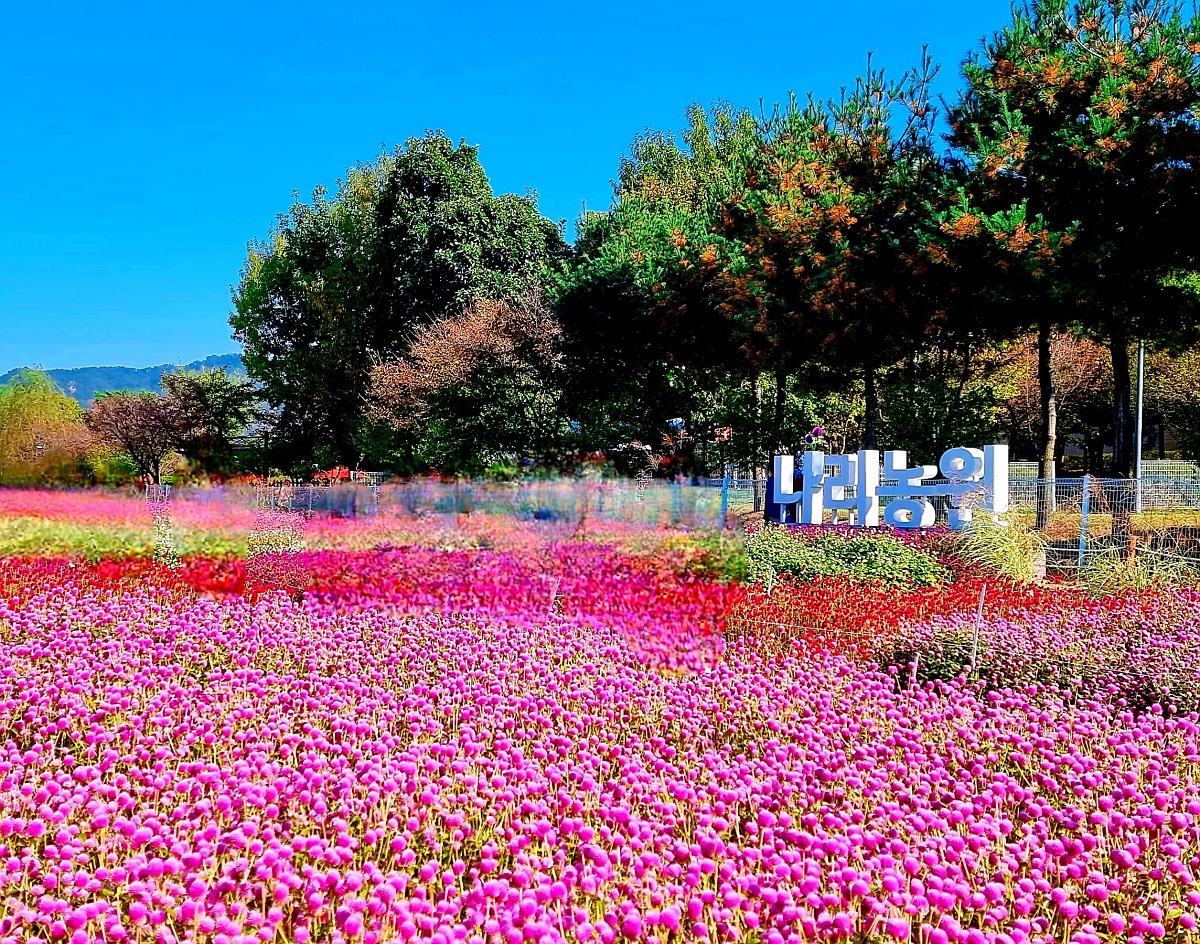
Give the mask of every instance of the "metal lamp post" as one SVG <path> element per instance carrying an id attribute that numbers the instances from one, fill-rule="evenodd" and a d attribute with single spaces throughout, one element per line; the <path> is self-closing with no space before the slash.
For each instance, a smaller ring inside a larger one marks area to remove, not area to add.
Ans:
<path id="1" fill-rule="evenodd" d="M 1137 370 L 1137 395 L 1135 429 L 1134 477 L 1136 482 L 1135 511 L 1140 514 L 1142 510 L 1142 458 L 1144 399 L 1145 347 L 1144 340 L 1139 340 Z"/>

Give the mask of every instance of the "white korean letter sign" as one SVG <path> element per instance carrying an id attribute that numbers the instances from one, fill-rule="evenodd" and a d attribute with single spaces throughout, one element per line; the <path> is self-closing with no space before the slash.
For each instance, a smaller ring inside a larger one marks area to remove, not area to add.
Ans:
<path id="1" fill-rule="evenodd" d="M 775 456 L 773 500 L 780 508 L 780 522 L 787 522 L 789 506 L 793 508 L 792 519 L 800 524 L 815 525 L 824 523 L 824 511 L 829 508 L 834 524 L 844 514 L 847 522 L 859 527 L 878 527 L 880 523 L 880 497 L 889 499 L 883 510 L 883 522 L 898 529 L 916 529 L 932 527 L 936 515 L 929 499 L 937 495 L 950 498 L 948 517 L 950 528 L 960 531 L 969 524 L 976 509 L 998 514 L 1008 511 L 1008 447 L 1002 444 L 986 446 L 982 449 L 957 447 L 944 451 L 937 466 L 909 466 L 906 451 L 898 450 L 884 452 L 881 475 L 880 453 L 875 450 L 861 450 L 857 454 L 828 456 L 816 450 L 802 454 L 802 491 L 794 492 L 794 456 Z M 938 476 L 939 470 L 945 481 L 929 481 Z"/>

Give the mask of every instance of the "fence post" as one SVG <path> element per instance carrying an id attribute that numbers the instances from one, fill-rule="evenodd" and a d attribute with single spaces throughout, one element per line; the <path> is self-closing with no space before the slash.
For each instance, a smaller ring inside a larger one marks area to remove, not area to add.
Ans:
<path id="1" fill-rule="evenodd" d="M 1081 518 L 1077 565 L 1080 569 L 1084 567 L 1088 536 L 1090 501 L 1090 482 L 1091 476 L 1084 474 L 1082 483 Z"/>
<path id="2" fill-rule="evenodd" d="M 730 470 L 727 464 L 725 470 L 725 474 L 722 482 L 721 491 L 720 516 L 720 526 L 722 530 L 726 527 L 729 503 L 730 475 Z"/>
<path id="3" fill-rule="evenodd" d="M 987 586 L 985 584 L 981 589 L 977 610 L 973 634 L 971 656 L 972 672 L 977 672 L 978 666 L 978 643 Z"/>

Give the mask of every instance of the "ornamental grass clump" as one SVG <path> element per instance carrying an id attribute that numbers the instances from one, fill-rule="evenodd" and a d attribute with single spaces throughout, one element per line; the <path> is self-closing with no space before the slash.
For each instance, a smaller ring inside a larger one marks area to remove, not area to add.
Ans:
<path id="1" fill-rule="evenodd" d="M 843 576 L 855 581 L 919 587 L 940 585 L 949 577 L 949 571 L 927 551 L 885 532 L 868 532 L 857 529 L 832 529 L 794 528 L 769 526 L 749 532 L 746 539 L 746 572 L 748 580 L 755 583 L 765 583 L 785 574 L 808 581 L 816 578 Z"/>
<path id="2" fill-rule="evenodd" d="M 952 550 L 965 562 L 988 574 L 1024 583 L 1028 583 L 1045 575 L 1046 547 L 1040 536 L 1026 526 L 1018 519 L 1008 515 L 992 515 L 976 510 L 968 527 L 956 535 Z"/>
<path id="3" fill-rule="evenodd" d="M 1196 584 L 1197 576 L 1194 563 L 1178 556 L 1145 548 L 1137 548 L 1131 553 L 1114 547 L 1091 550 L 1085 557 L 1084 565 L 1079 575 L 1084 585 L 1096 594 L 1109 594 L 1127 590 L 1146 590 Z"/>

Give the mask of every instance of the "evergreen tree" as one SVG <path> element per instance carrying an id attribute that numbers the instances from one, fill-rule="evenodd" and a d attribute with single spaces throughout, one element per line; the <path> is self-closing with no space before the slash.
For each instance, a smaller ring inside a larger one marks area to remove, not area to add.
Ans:
<path id="1" fill-rule="evenodd" d="M 1196 296 L 1179 288 L 1174 277 L 1197 268 L 1198 241 L 1185 237 L 1200 206 L 1200 19 L 1185 20 L 1176 4 L 1157 0 L 1036 0 L 1015 10 L 1012 24 L 989 39 L 962 66 L 968 86 L 952 111 L 953 143 L 967 154 L 990 196 L 1008 205 L 1023 204 L 1053 232 L 1073 234 L 1056 276 L 1060 292 L 1042 296 L 1040 317 L 1045 370 L 1050 366 L 1049 340 L 1053 327 L 1071 321 L 1104 340 L 1110 348 L 1113 383 L 1113 472 L 1126 476 L 1132 460 L 1129 353 L 1131 340 L 1179 341 L 1198 326 Z M 1066 312 L 1055 303 L 1062 299 L 1071 305 Z"/>

